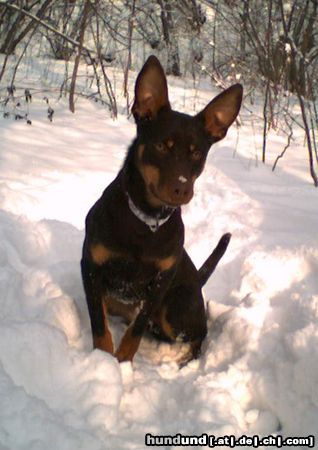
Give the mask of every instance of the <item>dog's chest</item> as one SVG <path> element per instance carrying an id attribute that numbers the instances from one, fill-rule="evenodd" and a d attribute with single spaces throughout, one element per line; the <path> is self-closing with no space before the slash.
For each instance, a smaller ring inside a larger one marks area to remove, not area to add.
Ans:
<path id="1" fill-rule="evenodd" d="M 126 303 L 135 302 L 144 299 L 147 291 L 147 287 L 158 271 L 158 270 L 155 264 L 151 262 L 146 262 L 125 257 L 117 257 L 109 260 L 103 269 L 104 275 L 104 283 L 107 293 L 118 300 Z"/>

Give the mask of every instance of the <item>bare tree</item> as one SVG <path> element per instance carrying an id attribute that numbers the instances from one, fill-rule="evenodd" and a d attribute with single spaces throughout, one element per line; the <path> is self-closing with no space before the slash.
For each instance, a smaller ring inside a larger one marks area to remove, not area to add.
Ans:
<path id="1" fill-rule="evenodd" d="M 167 66 L 166 71 L 168 75 L 181 76 L 180 64 L 180 60 L 179 53 L 178 44 L 175 33 L 175 28 L 173 16 L 172 11 L 172 3 L 168 0 L 158 0 L 161 10 L 161 18 L 164 40 L 167 52 Z"/>
<path id="2" fill-rule="evenodd" d="M 261 160 L 266 163 L 268 136 L 271 130 L 279 128 L 286 133 L 287 143 L 278 159 L 282 159 L 290 145 L 291 137 L 289 127 L 291 123 L 300 125 L 305 132 L 310 174 L 317 186 L 318 158 L 317 142 L 318 122 L 317 104 L 318 92 L 317 78 L 318 68 L 318 0 L 308 0 L 192 0 L 71 0 L 65 1 L 39 0 L 25 0 L 17 2 L 0 0 L 0 51 L 5 54 L 0 73 L 0 82 L 6 73 L 12 53 L 15 57 L 12 82 L 19 70 L 19 66 L 35 39 L 41 42 L 41 56 L 46 54 L 66 61 L 65 77 L 59 90 L 69 97 L 70 109 L 74 111 L 76 95 L 84 95 L 108 106 L 113 117 L 117 115 L 116 90 L 113 86 L 109 74 L 109 64 L 123 70 L 124 88 L 128 112 L 130 103 L 128 78 L 129 72 L 139 66 L 148 54 L 154 51 L 166 62 L 166 73 L 179 77 L 190 70 L 194 85 L 200 76 L 209 76 L 212 82 L 224 87 L 243 77 L 251 100 L 257 90 L 263 97 L 263 143 L 261 151 Z M 289 92 L 293 94 L 300 111 L 297 120 L 293 121 Z M 86 83 L 81 82 L 80 62 L 86 62 Z M 72 66 L 72 76 L 68 75 L 68 68 Z M 290 117 L 289 123 L 284 119 Z"/>
<path id="3" fill-rule="evenodd" d="M 82 54 L 84 41 L 84 37 L 87 24 L 90 7 L 90 0 L 85 0 L 81 23 L 79 41 L 79 45 L 77 50 L 77 54 L 75 59 L 72 77 L 71 82 L 69 100 L 69 105 L 70 111 L 74 113 L 75 111 L 74 96 L 77 76 L 80 60 Z"/>

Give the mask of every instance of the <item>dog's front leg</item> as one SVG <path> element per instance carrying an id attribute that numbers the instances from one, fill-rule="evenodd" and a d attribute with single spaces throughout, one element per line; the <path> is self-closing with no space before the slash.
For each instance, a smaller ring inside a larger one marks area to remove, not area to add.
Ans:
<path id="1" fill-rule="evenodd" d="M 156 276 L 148 286 L 146 299 L 142 303 L 141 308 L 134 321 L 129 326 L 125 333 L 115 354 L 119 362 L 126 361 L 132 361 L 134 356 L 138 349 L 142 337 L 145 331 L 153 312 L 160 304 L 171 283 L 175 274 L 175 268 L 162 272 L 158 272 Z"/>
<path id="2" fill-rule="evenodd" d="M 101 278 L 101 274 L 98 268 L 94 266 L 84 259 L 81 262 L 82 275 L 84 288 L 89 312 L 90 319 L 93 338 L 93 347 L 102 350 L 111 354 L 114 352 L 112 337 L 108 326 L 107 317 L 107 308 L 102 289 Z"/>

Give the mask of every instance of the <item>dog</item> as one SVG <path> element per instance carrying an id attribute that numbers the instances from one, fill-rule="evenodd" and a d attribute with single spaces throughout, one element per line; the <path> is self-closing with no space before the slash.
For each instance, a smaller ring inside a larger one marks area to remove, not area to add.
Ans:
<path id="1" fill-rule="evenodd" d="M 187 360 L 198 357 L 202 343 L 207 333 L 207 319 L 201 289 L 225 251 L 231 234 L 224 235 L 215 250 L 198 272 L 184 248 L 184 227 L 181 216 L 181 205 L 188 204 L 193 196 L 194 183 L 203 170 L 210 146 L 224 137 L 237 116 L 241 107 L 243 89 L 240 84 L 235 84 L 217 96 L 196 117 L 172 110 L 169 102 L 167 82 L 162 66 L 156 56 L 149 56 L 136 80 L 134 101 L 132 111 L 137 127 L 137 135 L 129 148 L 123 165 L 114 181 L 106 188 L 101 197 L 90 210 L 86 218 L 86 230 L 81 263 L 82 278 L 90 318 L 94 347 L 114 355 L 120 361 L 132 361 L 145 331 L 149 330 L 160 339 L 188 342 L 190 348 Z M 128 327 L 116 351 L 108 324 L 108 314 L 120 316 L 126 320 Z"/>

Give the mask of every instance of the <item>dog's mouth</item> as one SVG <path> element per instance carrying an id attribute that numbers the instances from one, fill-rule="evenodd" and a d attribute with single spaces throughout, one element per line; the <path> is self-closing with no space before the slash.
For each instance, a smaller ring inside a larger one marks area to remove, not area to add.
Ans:
<path id="1" fill-rule="evenodd" d="M 163 198 L 163 196 L 159 195 L 153 184 L 150 184 L 148 190 L 151 195 L 152 204 L 153 203 L 157 203 L 156 207 L 157 206 L 165 206 L 169 207 L 174 208 L 184 205 L 190 202 L 192 196 L 183 201 L 174 201 L 171 199 Z"/>

